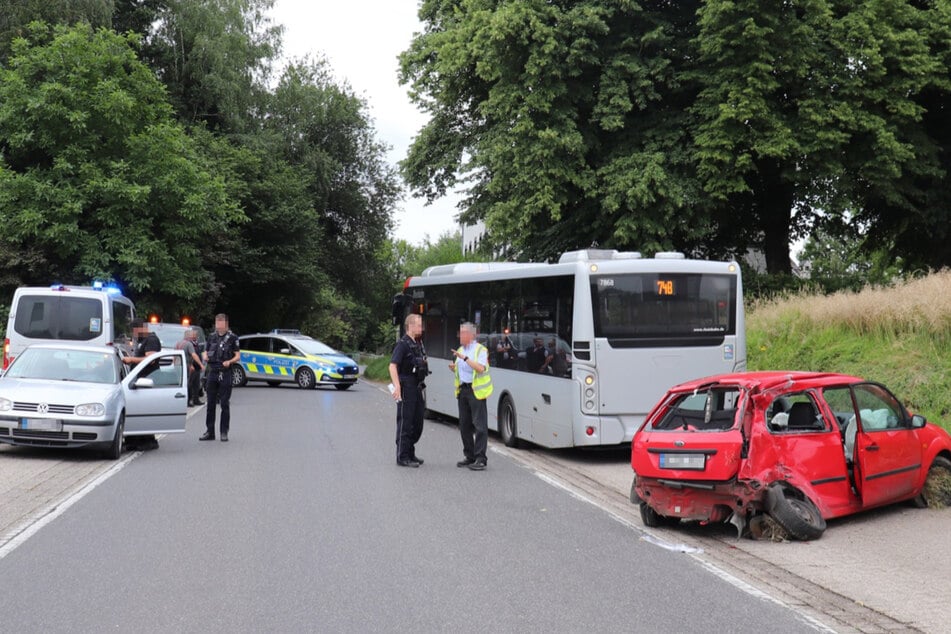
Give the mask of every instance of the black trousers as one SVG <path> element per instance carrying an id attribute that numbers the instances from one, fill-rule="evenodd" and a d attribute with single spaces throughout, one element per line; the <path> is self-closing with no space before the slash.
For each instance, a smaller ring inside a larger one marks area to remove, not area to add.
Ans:
<path id="1" fill-rule="evenodd" d="M 461 385 L 458 397 L 459 424 L 463 447 L 464 455 L 467 459 L 484 463 L 486 462 L 487 439 L 488 432 L 487 423 L 487 407 L 486 400 L 476 398 L 470 385 Z"/>
<path id="2" fill-rule="evenodd" d="M 215 435 L 216 404 L 220 405 L 221 409 L 220 424 L 220 431 L 223 435 L 228 433 L 230 426 L 230 400 L 232 389 L 232 372 L 230 368 L 223 368 L 219 369 L 209 368 L 206 383 L 206 429 L 209 434 Z"/>
<path id="3" fill-rule="evenodd" d="M 196 366 L 190 363 L 189 370 L 187 387 L 188 401 L 191 404 L 199 399 L 200 391 L 201 370 Z"/>
<path id="4" fill-rule="evenodd" d="M 422 433 L 425 407 L 422 388 L 414 378 L 401 378 L 400 383 L 402 398 L 397 404 L 397 424 L 396 435 L 397 461 L 408 461 L 413 459 L 415 455 L 415 445 L 420 439 Z"/>

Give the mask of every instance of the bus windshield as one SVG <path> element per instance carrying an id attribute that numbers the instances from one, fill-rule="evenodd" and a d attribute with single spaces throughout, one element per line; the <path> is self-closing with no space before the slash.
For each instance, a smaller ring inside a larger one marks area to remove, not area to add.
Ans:
<path id="1" fill-rule="evenodd" d="M 711 345 L 736 332 L 736 276 L 730 275 L 694 273 L 626 273 L 622 274 L 591 276 L 591 289 L 595 336 L 609 339 L 612 345 L 635 347 L 657 345 Z"/>

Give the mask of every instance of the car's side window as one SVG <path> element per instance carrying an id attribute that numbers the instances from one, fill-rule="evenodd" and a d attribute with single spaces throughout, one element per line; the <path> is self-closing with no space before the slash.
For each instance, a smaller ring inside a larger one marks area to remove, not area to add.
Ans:
<path id="1" fill-rule="evenodd" d="M 855 397 L 859 410 L 859 417 L 863 431 L 868 432 L 880 431 L 902 427 L 910 427 L 910 419 L 906 420 L 902 406 L 890 393 L 879 385 L 871 384 L 863 384 L 854 387 Z"/>
<path id="2" fill-rule="evenodd" d="M 183 366 L 179 356 L 158 358 L 146 362 L 149 364 L 141 371 L 138 378 L 148 378 L 152 379 L 156 387 L 165 386 L 173 386 L 180 385 L 182 381 Z"/>
<path id="3" fill-rule="evenodd" d="M 774 433 L 786 433 L 811 432 L 828 430 L 826 424 L 811 394 L 807 392 L 785 394 L 775 398 L 766 410 L 766 421 L 768 429 Z"/>

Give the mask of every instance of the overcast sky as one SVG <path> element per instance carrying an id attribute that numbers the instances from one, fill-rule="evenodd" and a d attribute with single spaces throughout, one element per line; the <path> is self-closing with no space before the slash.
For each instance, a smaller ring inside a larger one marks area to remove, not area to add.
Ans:
<path id="1" fill-rule="evenodd" d="M 418 0 L 276 0 L 271 16 L 275 22 L 284 26 L 284 55 L 293 59 L 307 54 L 326 57 L 338 81 L 346 81 L 368 104 L 379 140 L 391 147 L 388 158 L 393 165 L 406 156 L 408 145 L 427 119 L 411 104 L 405 87 L 400 86 L 397 78 L 398 54 L 408 48 L 414 33 L 422 29 L 417 17 Z M 453 217 L 458 213 L 455 195 L 428 205 L 408 195 L 398 206 L 394 218 L 396 222 L 395 237 L 419 245 L 428 235 L 433 241 L 446 231 L 454 231 L 459 227 Z"/>

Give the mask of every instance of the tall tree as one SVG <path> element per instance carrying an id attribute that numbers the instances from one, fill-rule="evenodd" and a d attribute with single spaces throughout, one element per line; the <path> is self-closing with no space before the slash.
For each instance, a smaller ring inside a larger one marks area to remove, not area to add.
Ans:
<path id="1" fill-rule="evenodd" d="M 114 22 L 117 29 L 131 29 L 143 35 L 142 57 L 155 71 L 166 86 L 180 120 L 186 123 L 200 123 L 215 131 L 245 133 L 257 122 L 266 93 L 266 82 L 270 75 L 272 63 L 279 53 L 282 27 L 272 25 L 266 12 L 274 5 L 274 0 L 118 0 Z"/>
<path id="2" fill-rule="evenodd" d="M 351 300 L 367 310 L 355 335 L 359 339 L 370 326 L 371 314 L 387 310 L 386 303 L 390 289 L 381 286 L 386 265 L 380 258 L 380 250 L 391 227 L 391 213 L 401 190 L 393 169 L 384 162 L 386 147 L 377 141 L 364 102 L 346 86 L 335 82 L 325 62 L 304 60 L 288 66 L 279 82 L 268 106 L 265 130 L 277 138 L 283 159 L 298 169 L 310 202 L 317 214 L 313 232 L 321 238 L 318 267 L 329 276 L 344 304 Z"/>
<path id="3" fill-rule="evenodd" d="M 470 183 L 465 219 L 485 218 L 490 240 L 521 257 L 545 259 L 565 250 L 593 244 L 650 250 L 697 245 L 709 232 L 690 158 L 688 106 L 696 89 L 682 78 L 682 68 L 690 64 L 691 17 L 698 3 L 517 0 L 472 0 L 464 3 L 429 0 L 421 3 L 420 16 L 427 28 L 401 57 L 401 81 L 411 84 L 414 100 L 431 115 L 402 165 L 411 187 L 433 199 L 461 181 Z"/>
<path id="4" fill-rule="evenodd" d="M 136 57 L 133 38 L 86 25 L 49 27 L 36 23 L 28 31 L 26 38 L 15 40 L 8 65 L 0 68 L 0 219 L 6 275 L 20 283 L 47 282 L 54 278 L 73 283 L 96 277 L 116 278 L 138 292 L 147 290 L 158 297 L 195 297 L 201 292 L 207 276 L 201 266 L 201 240 L 240 216 L 225 194 L 223 184 L 179 125 L 175 123 L 162 85 Z"/>
<path id="5" fill-rule="evenodd" d="M 706 193 L 737 209 L 735 232 L 754 244 L 759 240 L 771 272 L 789 272 L 789 243 L 810 233 L 820 215 L 842 216 L 867 200 L 869 190 L 879 192 L 907 210 L 916 205 L 898 185 L 904 177 L 912 180 L 936 175 L 935 142 L 922 132 L 923 106 L 917 102 L 923 90 L 947 77 L 947 66 L 941 63 L 928 43 L 928 23 L 935 18 L 933 8 L 920 8 L 905 0 L 804 0 L 796 2 L 764 3 L 753 0 L 709 0 L 698 11 L 700 30 L 697 40 L 701 93 L 692 108 L 699 122 L 696 134 L 699 169 Z"/>
<path id="6" fill-rule="evenodd" d="M 0 0 L 0 64 L 9 56 L 12 40 L 27 35 L 27 25 L 34 21 L 56 24 L 70 25 L 80 22 L 88 23 L 95 28 L 109 27 L 114 5 L 112 0 Z"/>

